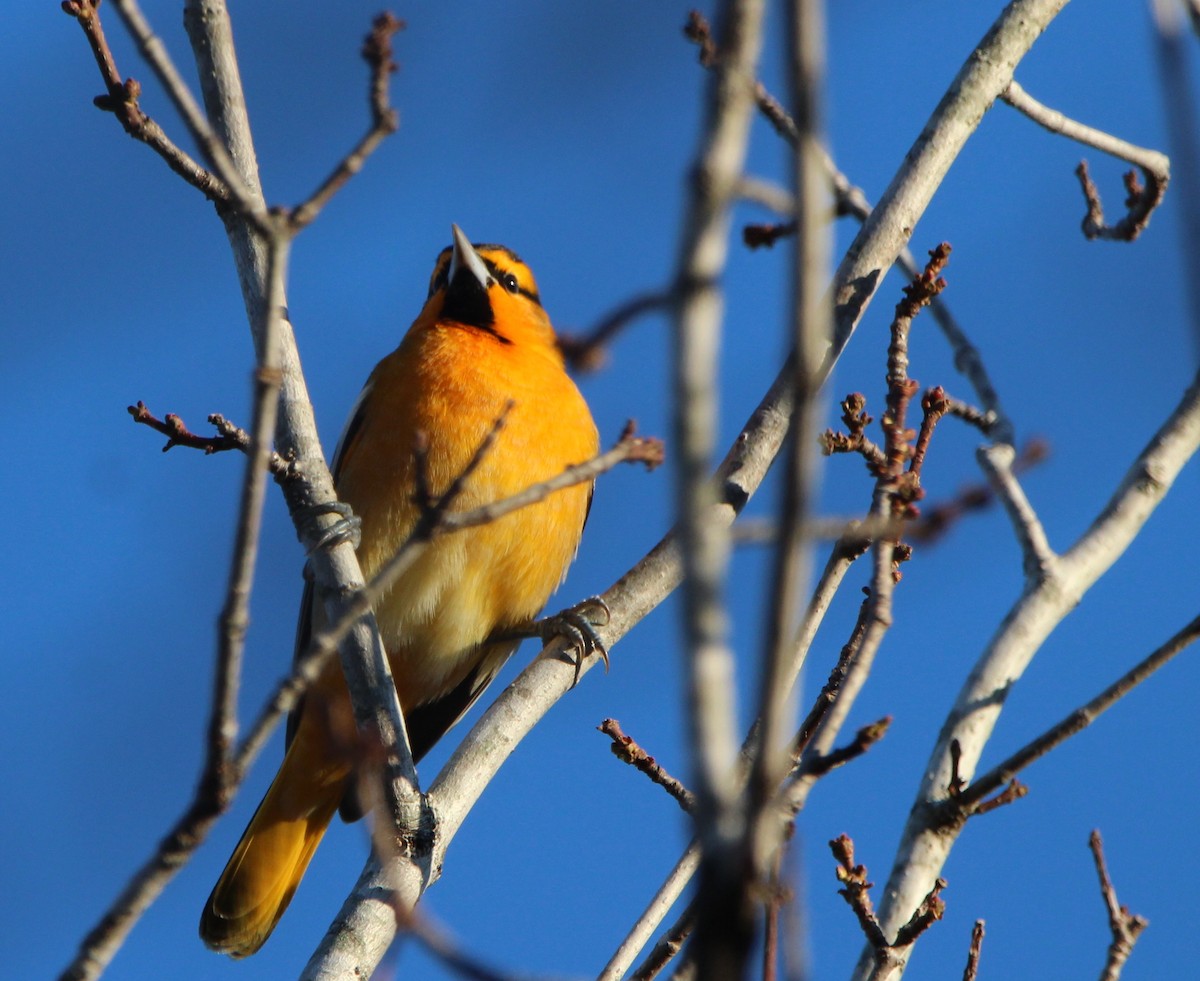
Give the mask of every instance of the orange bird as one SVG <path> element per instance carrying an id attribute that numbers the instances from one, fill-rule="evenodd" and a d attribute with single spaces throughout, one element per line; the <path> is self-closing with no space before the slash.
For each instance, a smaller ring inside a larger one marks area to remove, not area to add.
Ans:
<path id="1" fill-rule="evenodd" d="M 463 469 L 511 401 L 502 429 L 453 506 L 463 511 L 511 495 L 597 454 L 599 436 L 585 401 L 569 377 L 530 269 L 508 248 L 473 244 L 453 225 L 453 245 L 438 255 L 426 303 L 397 349 L 376 366 L 356 403 L 334 456 L 333 471 L 339 496 L 361 520 L 360 564 L 366 578 L 375 574 L 403 542 L 416 522 L 414 444 L 418 432 L 426 434 L 429 490 L 441 494 Z M 511 635 L 530 623 L 562 580 L 576 552 L 591 500 L 591 484 L 580 484 L 486 525 L 437 538 L 376 605 L 375 614 L 395 679 L 415 758 L 419 760 L 477 699 L 518 644 Z M 207 946 L 238 958 L 253 953 L 264 943 L 286 908 L 336 810 L 351 820 L 362 815 L 354 791 L 356 727 L 340 664 L 332 659 L 289 722 L 288 748 L 281 767 L 204 907 L 199 931 Z M 322 626 L 323 611 L 305 588 L 297 648 Z"/>

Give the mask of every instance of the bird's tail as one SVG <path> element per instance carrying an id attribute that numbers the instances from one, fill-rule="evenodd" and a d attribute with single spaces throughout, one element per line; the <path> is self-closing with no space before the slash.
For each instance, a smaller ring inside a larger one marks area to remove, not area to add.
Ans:
<path id="1" fill-rule="evenodd" d="M 346 790 L 348 767 L 312 765 L 311 753 L 304 753 L 297 739 L 290 746 L 279 771 L 216 884 L 206 904 L 200 922 L 200 936 L 210 948 L 237 958 L 251 955 L 263 945 L 287 907 Z"/>

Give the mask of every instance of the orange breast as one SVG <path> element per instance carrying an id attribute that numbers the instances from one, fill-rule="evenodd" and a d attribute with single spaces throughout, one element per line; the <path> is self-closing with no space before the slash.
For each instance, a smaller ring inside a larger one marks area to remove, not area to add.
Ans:
<path id="1" fill-rule="evenodd" d="M 453 510 L 465 510 L 506 497 L 595 455 L 599 441 L 589 410 L 554 350 L 538 344 L 504 344 L 486 332 L 439 323 L 411 331 L 397 351 L 381 362 L 372 376 L 366 421 L 343 452 L 338 493 L 363 520 L 360 559 L 369 578 L 390 558 L 415 524 L 413 445 L 418 429 L 428 438 L 428 468 L 431 491 L 441 493 L 464 468 L 510 399 L 514 403 L 496 440 L 470 478 Z M 589 485 L 578 485 L 484 526 L 438 538 L 377 605 L 377 617 L 405 709 L 452 689 L 472 667 L 474 648 L 492 633 L 534 618 L 562 579 L 578 545 L 590 492 Z"/>

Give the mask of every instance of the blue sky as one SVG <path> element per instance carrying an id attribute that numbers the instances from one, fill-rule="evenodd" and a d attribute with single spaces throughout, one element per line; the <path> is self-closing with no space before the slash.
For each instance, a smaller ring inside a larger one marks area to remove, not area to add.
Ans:
<path id="1" fill-rule="evenodd" d="M 51 977 L 189 799 L 198 770 L 214 643 L 241 473 L 240 460 L 171 451 L 123 412 L 136 399 L 200 428 L 210 411 L 247 421 L 252 354 L 228 248 L 210 206 L 90 104 L 101 85 L 79 29 L 52 3 L 20 4 L 9 13 L 0 74 L 9 93 L 0 194 L 5 475 L 10 497 L 2 607 L 6 807 L 0 808 L 0 959 L 8 977 Z M 503 241 L 524 255 L 559 330 L 583 329 L 631 295 L 664 285 L 672 269 L 704 78 L 680 32 L 687 4 L 620 0 L 605 5 L 434 3 L 404 9 L 393 94 L 402 128 L 295 246 L 288 301 L 327 450 L 372 364 L 393 348 L 421 304 L 430 267 L 456 221 L 477 241 Z M 1119 214 L 1121 165 L 1046 133 L 1001 104 L 988 114 L 914 233 L 914 252 L 952 242 L 946 299 L 982 352 L 1020 435 L 1047 438 L 1054 454 L 1025 483 L 1057 549 L 1082 532 L 1196 371 L 1197 351 L 1185 317 L 1176 189 L 1134 246 L 1084 241 L 1074 166 L 1086 155 L 1112 217 Z M 456 840 L 424 908 L 472 953 L 503 970 L 586 977 L 601 967 L 687 840 L 687 825 L 671 800 L 613 759 L 595 725 L 613 715 L 673 772 L 685 777 L 678 608 L 668 601 L 613 651 L 610 674 L 590 673 L 509 760 Z M 1099 826 L 1122 902 L 1151 919 L 1125 978 L 1175 977 L 1193 925 L 1185 887 L 1200 871 L 1193 826 L 1200 795 L 1193 749 L 1200 669 L 1189 652 L 1027 776 L 1029 798 L 971 824 L 947 864 L 946 919 L 921 940 L 909 977 L 957 977 L 975 918 L 988 921 L 981 977 L 1088 977 L 1100 969 L 1109 934 L 1085 840 Z M 857 927 L 838 895 L 826 842 L 845 831 L 881 883 L 936 731 L 966 672 L 1021 588 L 1020 558 L 1002 514 L 994 511 L 968 519 L 906 566 L 891 631 L 850 726 L 894 714 L 892 732 L 865 759 L 821 782 L 800 822 L 793 864 L 808 911 L 808 951 L 815 978 L 843 978 L 861 949 Z M 1196 614 L 1199 477 L 1193 463 L 1129 552 L 1049 640 L 1013 693 L 983 764 L 994 763 L 1110 682 Z M 365 126 L 365 70 L 356 52 L 376 4 L 236 4 L 235 29 L 268 200 L 292 203 L 308 193 Z M 828 135 L 840 167 L 875 200 L 998 5 L 849 1 L 830 11 Z M 236 964 L 205 951 L 195 933 L 200 907 L 279 760 L 279 742 L 269 747 L 229 815 L 135 930 L 107 974 L 110 979 L 294 977 L 358 874 L 367 844 L 361 826 L 334 826 L 274 938 L 254 960 Z M 1168 149 L 1149 29 L 1142 6 L 1103 0 L 1068 6 L 1016 73 L 1033 96 L 1143 146 Z M 784 343 L 786 250 L 751 253 L 731 250 L 720 398 L 723 442 L 732 438 L 775 374 Z M 602 479 L 579 559 L 553 606 L 603 591 L 670 527 L 670 472 L 624 469 Z M 302 557 L 281 500 L 269 500 L 243 692 L 244 713 L 252 713 L 289 662 Z M 631 416 L 647 434 L 669 433 L 667 322 L 649 316 L 619 336 L 607 369 L 579 381 L 608 443 Z M 890 276 L 835 375 L 831 396 L 858 389 L 881 405 L 887 324 L 900 284 Z M 732 562 L 730 595 L 742 686 L 751 688 L 767 589 L 766 552 L 746 548 Z M 931 500 L 978 480 L 975 433 L 944 422 L 924 473 Z M 912 376 L 971 397 L 932 321 L 918 321 L 912 344 Z M 857 460 L 833 459 L 822 476 L 825 513 L 863 511 L 871 490 Z M 865 569 L 855 570 L 813 649 L 813 689 L 848 635 Z M 105 7 L 121 71 L 144 82 L 144 107 L 183 142 L 182 130 Z M 780 180 L 785 150 L 759 121 L 749 161 L 753 174 Z M 177 3 L 146 2 L 146 11 L 181 63 L 188 63 Z M 763 77 L 779 91 L 782 44 L 777 10 L 766 43 Z M 443 977 L 418 949 L 399 951 L 401 974 Z M 771 485 L 748 511 L 771 514 Z M 453 739 L 422 766 L 428 782 Z M 747 204 L 738 221 L 771 220 Z"/>

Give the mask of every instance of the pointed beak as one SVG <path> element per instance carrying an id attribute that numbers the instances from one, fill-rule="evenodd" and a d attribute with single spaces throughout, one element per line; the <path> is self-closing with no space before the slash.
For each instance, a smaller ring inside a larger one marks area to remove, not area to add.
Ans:
<path id="1" fill-rule="evenodd" d="M 457 225 L 452 225 L 454 241 L 442 314 L 444 318 L 480 328 L 490 328 L 495 321 L 488 294 L 488 287 L 493 281 L 486 265 L 467 237 Z"/>
<path id="2" fill-rule="evenodd" d="M 452 285 L 463 270 L 469 271 L 479 285 L 486 290 L 491 278 L 486 266 L 466 235 L 457 224 L 452 224 L 453 250 L 448 280 Z"/>

